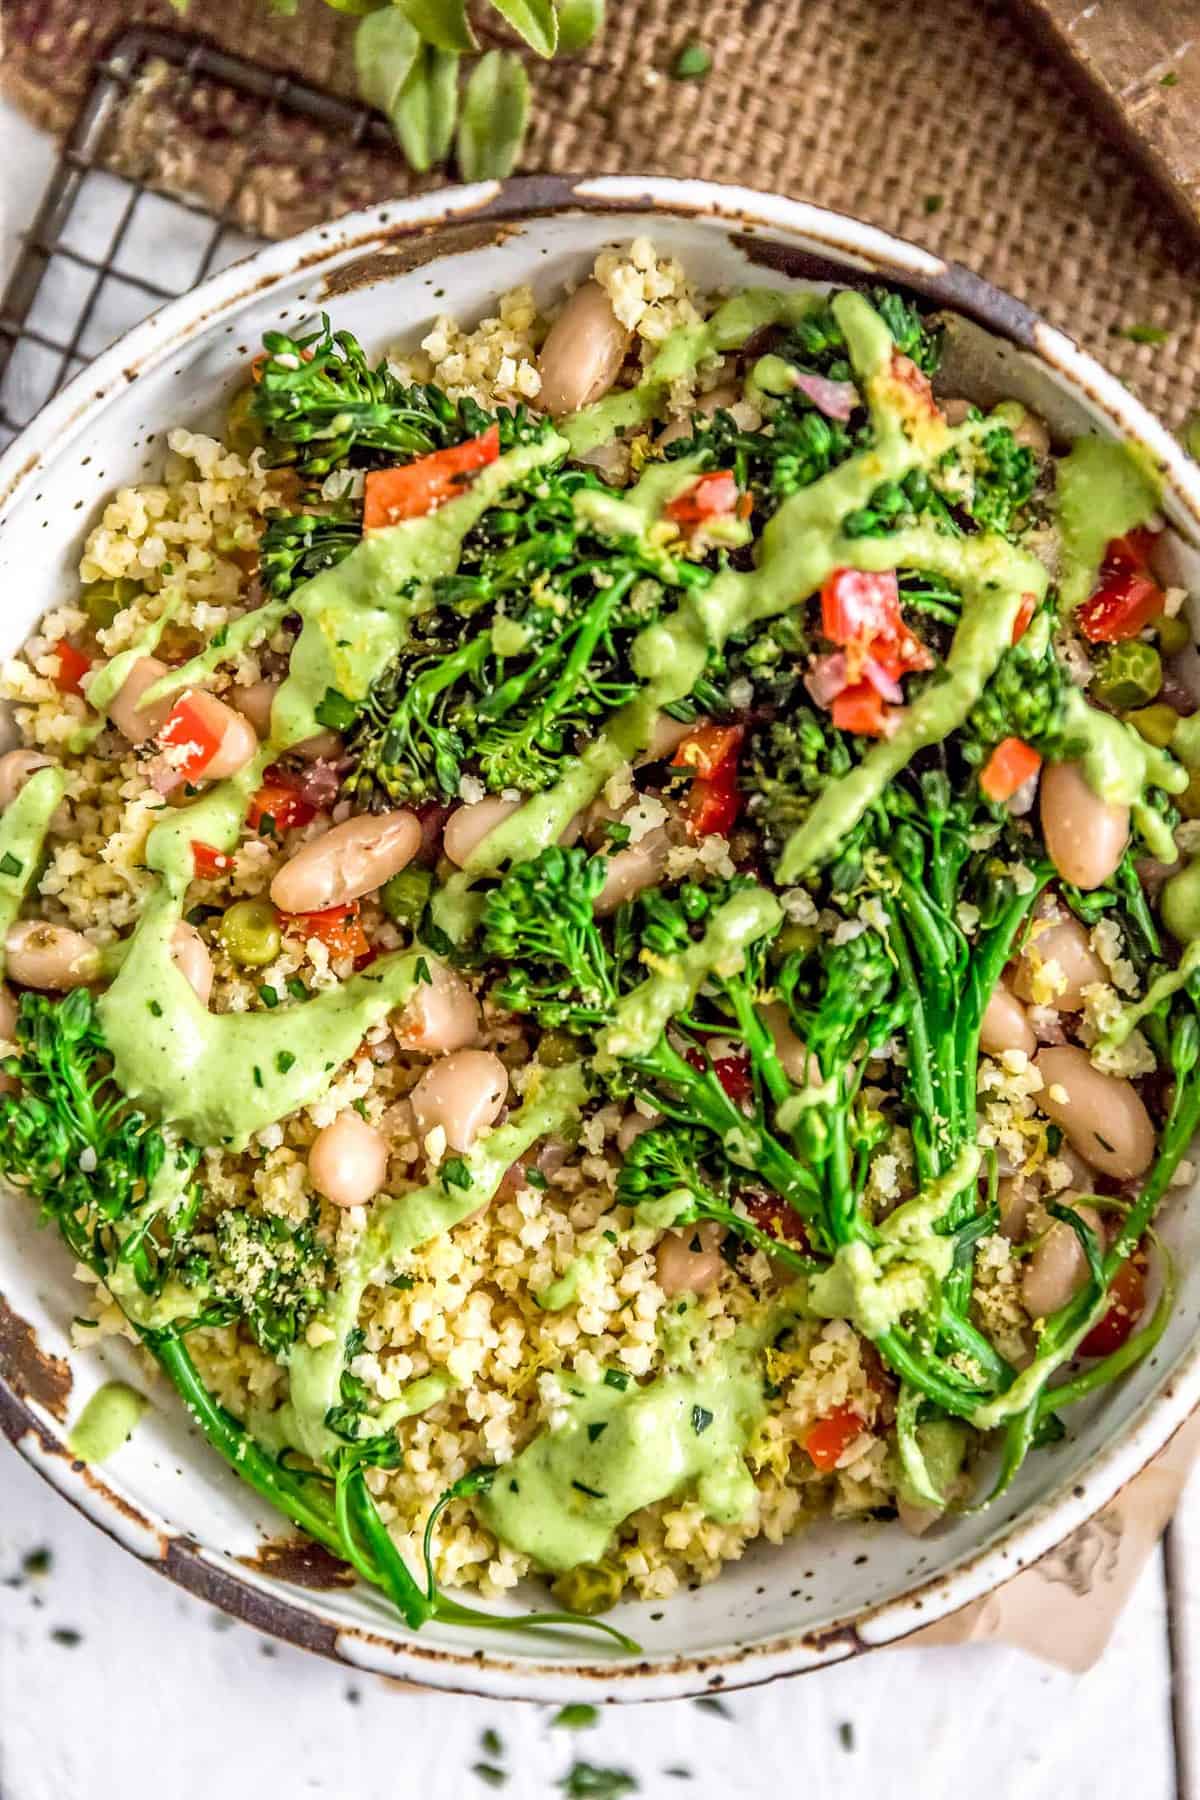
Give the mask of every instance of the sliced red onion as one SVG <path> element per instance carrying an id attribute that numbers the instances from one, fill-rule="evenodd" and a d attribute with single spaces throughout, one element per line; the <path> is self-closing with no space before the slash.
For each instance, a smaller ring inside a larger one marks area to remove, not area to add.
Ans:
<path id="1" fill-rule="evenodd" d="M 830 418 L 841 421 L 848 420 L 859 401 L 858 391 L 852 382 L 831 380 L 814 374 L 809 374 L 797 371 L 794 377 L 795 386 L 808 397 L 821 413 Z"/>
<path id="2" fill-rule="evenodd" d="M 862 663 L 862 674 L 872 685 L 884 700 L 892 704 L 902 704 L 904 699 L 903 691 L 898 681 L 888 674 L 878 661 L 869 657 Z"/>
<path id="3" fill-rule="evenodd" d="M 341 786 L 342 768 L 335 763 L 320 758 L 294 774 L 289 773 L 288 784 L 306 803 L 319 811 L 328 810 L 336 800 Z"/>
<path id="4" fill-rule="evenodd" d="M 815 703 L 824 708 L 828 708 L 832 702 L 848 685 L 847 658 L 845 652 L 839 651 L 815 658 L 804 678 L 804 685 Z"/>

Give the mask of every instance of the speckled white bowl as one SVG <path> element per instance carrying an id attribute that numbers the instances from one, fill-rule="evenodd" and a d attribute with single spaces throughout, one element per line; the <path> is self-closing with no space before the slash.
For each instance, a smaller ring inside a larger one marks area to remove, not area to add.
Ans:
<path id="1" fill-rule="evenodd" d="M 620 1659 L 580 1637 L 473 1636 L 440 1627 L 409 1635 L 377 1595 L 359 1588 L 315 1588 L 297 1559 L 260 1553 L 284 1531 L 190 1429 L 172 1394 L 161 1391 L 127 1446 L 100 1471 L 72 1464 L 65 1429 L 97 1386 L 115 1372 L 146 1382 L 116 1351 L 75 1350 L 67 1334 L 80 1297 L 58 1236 L 37 1230 L 24 1201 L 0 1196 L 0 1425 L 23 1454 L 106 1531 L 194 1592 L 276 1634 L 354 1665 L 443 1687 L 522 1698 L 652 1699 L 750 1683 L 828 1663 L 895 1640 L 987 1592 L 1085 1522 L 1160 1449 L 1200 1399 L 1200 1212 L 1179 1194 L 1163 1226 L 1183 1272 L 1179 1304 L 1156 1354 L 1088 1410 L 1072 1410 L 1067 1441 L 1029 1461 L 1021 1479 L 991 1513 L 961 1519 L 918 1543 L 893 1526 L 825 1526 L 779 1547 L 757 1546 L 713 1584 L 654 1607 L 627 1603 L 613 1617 L 646 1647 L 643 1659 Z M 1140 404 L 1068 339 L 967 271 L 844 216 L 737 188 L 670 180 L 534 178 L 448 191 L 371 210 L 265 250 L 168 306 L 107 351 L 37 418 L 0 461 L 0 578 L 5 596 L 0 652 L 15 651 L 44 609 L 72 591 L 82 536 L 114 487 L 156 475 L 168 426 L 214 423 L 266 327 L 295 325 L 326 305 L 372 349 L 419 338 L 436 311 L 476 320 L 504 290 L 529 281 L 543 297 L 585 272 L 599 248 L 645 234 L 680 257 L 703 287 L 881 277 L 933 298 L 961 315 L 949 348 L 952 386 L 988 400 L 1006 393 L 1028 401 L 1061 431 L 1122 434 L 1146 447 L 1164 471 L 1169 518 L 1184 540 L 1200 543 L 1200 472 Z"/>

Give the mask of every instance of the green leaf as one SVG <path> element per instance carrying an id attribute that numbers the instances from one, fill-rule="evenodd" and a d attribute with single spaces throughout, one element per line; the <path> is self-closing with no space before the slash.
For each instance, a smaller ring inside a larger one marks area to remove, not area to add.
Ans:
<path id="1" fill-rule="evenodd" d="M 560 0 L 558 11 L 558 51 L 565 54 L 575 54 L 586 48 L 593 42 L 603 25 L 605 13 L 605 0 Z"/>
<path id="2" fill-rule="evenodd" d="M 448 155 L 453 137 L 458 105 L 457 81 L 459 57 L 457 52 L 440 49 L 429 44 L 423 45 L 391 111 L 391 122 L 409 163 L 416 171 L 425 172 Z"/>
<path id="3" fill-rule="evenodd" d="M 274 16 L 290 17 L 295 16 L 298 6 L 299 0 L 268 0 L 268 12 Z M 184 9 L 189 1 L 184 0 Z M 176 4 L 176 0 L 172 0 L 172 4 Z"/>
<path id="4" fill-rule="evenodd" d="M 360 94 L 364 101 L 382 111 L 389 119 L 422 49 L 419 34 L 399 9 L 390 6 L 364 17 L 355 35 L 355 60 Z"/>
<path id="5" fill-rule="evenodd" d="M 680 50 L 670 71 L 672 78 L 678 80 L 704 80 L 713 68 L 711 53 L 699 42 L 691 41 Z"/>
<path id="6" fill-rule="evenodd" d="M 520 59 L 511 52 L 491 51 L 481 59 L 468 82 L 457 144 L 457 156 L 461 174 L 467 182 L 504 177 L 512 171 L 523 144 L 529 117 L 529 81 Z"/>
<path id="7" fill-rule="evenodd" d="M 363 17 L 389 6 L 391 0 L 323 0 L 326 6 L 340 14 L 357 17 Z"/>
<path id="8" fill-rule="evenodd" d="M 552 0 L 492 0 L 493 6 L 538 55 L 549 58 L 554 55 L 558 43 L 559 21 L 558 14 Z"/>
<path id="9" fill-rule="evenodd" d="M 443 51 L 463 53 L 477 49 L 477 41 L 468 20 L 465 0 L 394 0 L 424 41 Z"/>

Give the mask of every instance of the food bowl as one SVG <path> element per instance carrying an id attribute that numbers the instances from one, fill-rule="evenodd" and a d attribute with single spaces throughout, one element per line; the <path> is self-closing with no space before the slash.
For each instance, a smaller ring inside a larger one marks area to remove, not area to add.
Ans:
<path id="1" fill-rule="evenodd" d="M 826 1523 L 774 1547 L 759 1543 L 715 1582 L 657 1605 L 624 1602 L 610 1617 L 643 1645 L 634 1657 L 567 1633 L 537 1640 L 498 1630 L 484 1642 L 445 1625 L 408 1633 L 375 1593 L 351 1585 L 332 1559 L 303 1547 L 206 1448 L 175 1399 L 159 1388 L 129 1441 L 100 1468 L 72 1460 L 68 1431 L 91 1394 L 114 1375 L 146 1384 L 121 1347 L 75 1347 L 69 1329 L 80 1304 L 67 1253 L 18 1198 L 0 1203 L 0 1423 L 13 1443 L 56 1487 L 127 1548 L 195 1593 L 273 1634 L 359 1667 L 440 1687 L 518 1698 L 656 1699 L 731 1687 L 810 1669 L 895 1641 L 986 1593 L 1078 1529 L 1160 1450 L 1200 1399 L 1200 1215 L 1181 1191 L 1166 1207 L 1161 1229 L 1181 1268 L 1179 1299 L 1162 1341 L 1125 1379 L 1073 1414 L 1066 1439 L 1030 1464 L 990 1511 L 959 1516 L 923 1540 L 886 1525 Z M 81 543 L 94 512 L 115 487 L 155 476 L 170 425 L 214 426 L 266 329 L 298 326 L 326 306 L 372 350 L 418 340 L 436 312 L 474 321 L 506 290 L 528 281 L 543 299 L 586 272 L 599 249 L 644 234 L 681 259 L 701 288 L 886 280 L 948 308 L 946 383 L 983 401 L 1004 395 L 1023 400 L 1063 435 L 1116 434 L 1141 447 L 1162 471 L 1168 522 L 1185 545 L 1200 545 L 1200 472 L 1138 402 L 1064 336 L 966 270 L 851 219 L 798 203 L 709 183 L 652 179 L 533 178 L 457 189 L 370 210 L 264 250 L 163 309 L 105 353 L 40 415 L 0 461 L 0 575 L 8 595 L 0 653 L 14 653 L 44 610 L 72 589 Z"/>

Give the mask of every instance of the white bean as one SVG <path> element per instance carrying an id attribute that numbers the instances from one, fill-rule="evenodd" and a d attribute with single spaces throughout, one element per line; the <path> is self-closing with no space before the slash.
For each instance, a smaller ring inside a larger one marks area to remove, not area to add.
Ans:
<path id="1" fill-rule="evenodd" d="M 599 917 L 607 916 L 643 890 L 656 884 L 665 872 L 671 846 L 669 835 L 663 826 L 651 830 L 636 843 L 617 851 L 607 859 L 607 872 L 604 884 L 594 902 L 594 911 Z"/>
<path id="2" fill-rule="evenodd" d="M 915 1537 L 921 1537 L 944 1517 L 943 1509 L 908 1501 L 898 1496 L 896 1504 L 898 1521 L 908 1534 Z"/>
<path id="3" fill-rule="evenodd" d="M 1130 1081 L 1094 1069 L 1085 1050 L 1073 1045 L 1042 1049 L 1035 1062 L 1044 1084 L 1036 1099 L 1042 1112 L 1061 1127 L 1072 1147 L 1094 1168 L 1120 1181 L 1136 1178 L 1146 1170 L 1154 1157 L 1155 1130 L 1140 1096 Z"/>
<path id="4" fill-rule="evenodd" d="M 430 980 L 419 984 L 402 1009 L 392 1016 L 392 1030 L 398 1042 L 405 1049 L 432 1055 L 445 1054 L 474 1044 L 479 1036 L 480 1008 L 475 995 L 459 974 L 445 964 L 429 959 Z"/>
<path id="5" fill-rule="evenodd" d="M 217 739 L 216 750 L 196 771 L 206 780 L 221 780 L 235 775 L 251 761 L 258 748 L 258 738 L 249 719 L 217 697 L 203 690 L 189 690 L 183 698 L 186 702 L 188 721 L 195 720 L 204 736 Z"/>
<path id="6" fill-rule="evenodd" d="M 1129 838 L 1130 808 L 1103 801 L 1092 791 L 1078 763 L 1048 763 L 1042 770 L 1039 793 L 1042 828 L 1048 854 L 1061 878 L 1086 891 L 1098 887 L 1111 876 L 1119 864 Z"/>
<path id="7" fill-rule="evenodd" d="M 383 1135 L 351 1109 L 342 1113 L 318 1133 L 309 1150 L 308 1169 L 313 1186 L 334 1205 L 345 1208 L 364 1205 L 380 1191 L 386 1180 L 389 1144 Z"/>
<path id="8" fill-rule="evenodd" d="M 250 723 L 260 739 L 266 739 L 271 733 L 271 710 L 281 683 L 266 678 L 244 687 L 235 687 L 229 691 L 229 701 Z"/>
<path id="9" fill-rule="evenodd" d="M 1024 1238 L 1030 1210 L 1036 1195 L 1034 1184 L 1022 1176 L 1008 1176 L 1000 1179 L 997 1185 L 997 1200 L 999 1211 L 999 1233 L 1011 1242 L 1018 1243 Z"/>
<path id="10" fill-rule="evenodd" d="M 1080 921 L 1070 914 L 1063 914 L 1045 926 L 1035 922 L 1018 960 L 1012 986 L 1022 1000 L 1047 1005 L 1059 1011 L 1079 1011 L 1084 1005 L 1083 991 L 1088 985 L 1107 982 L 1109 977 L 1106 967 L 1091 946 L 1088 933 Z M 1044 995 L 1039 991 L 1038 976 L 1045 965 L 1056 964 L 1067 984 L 1061 990 L 1051 993 L 1052 982 L 1046 981 Z"/>
<path id="11" fill-rule="evenodd" d="M 0 813 L 11 805 L 32 775 L 39 769 L 50 765 L 52 759 L 38 751 L 30 749 L 14 749 L 0 756 Z"/>
<path id="12" fill-rule="evenodd" d="M 1019 1050 L 1032 1057 L 1037 1047 L 1036 1037 L 1020 1001 L 1002 982 L 998 982 L 990 996 L 981 1021 L 980 1034 L 980 1046 L 987 1055 L 997 1056 L 1008 1050 Z"/>
<path id="13" fill-rule="evenodd" d="M 37 989 L 60 991 L 87 985 L 99 978 L 101 963 L 100 952 L 85 936 L 70 928 L 40 921 L 19 921 L 9 928 L 5 949 L 8 974 L 20 985 Z"/>
<path id="14" fill-rule="evenodd" d="M 172 938 L 171 959 L 205 1007 L 210 999 L 214 976 L 212 958 L 203 939 L 195 928 L 182 921 L 175 929 Z"/>
<path id="15" fill-rule="evenodd" d="M 614 384 L 628 349 L 632 332 L 617 320 L 607 293 L 596 281 L 587 281 L 568 300 L 544 341 L 538 362 L 541 384 L 538 404 L 554 417 L 570 413 L 603 397 Z"/>
<path id="16" fill-rule="evenodd" d="M 714 1286 L 720 1278 L 723 1265 L 720 1249 L 726 1230 L 718 1221 L 707 1220 L 665 1233 L 656 1249 L 656 1281 L 665 1296 L 670 1299 L 684 1292 L 699 1294 Z"/>
<path id="17" fill-rule="evenodd" d="M 410 1094 L 420 1140 L 424 1143 L 439 1126 L 444 1133 L 446 1149 L 458 1153 L 468 1150 L 482 1130 L 494 1123 L 504 1104 L 508 1087 L 508 1073 L 498 1056 L 487 1050 L 463 1049 L 444 1057 L 430 1066 Z"/>
<path id="18" fill-rule="evenodd" d="M 145 708 L 139 708 L 138 703 L 145 692 L 170 671 L 166 665 L 151 655 L 139 659 L 134 663 L 121 687 L 108 705 L 107 711 L 110 722 L 133 744 L 140 744 L 157 735 L 175 703 L 177 696 L 168 696 Z"/>
<path id="19" fill-rule="evenodd" d="M 1045 1319 L 1065 1305 L 1083 1288 L 1088 1276 L 1087 1260 L 1078 1236 L 1072 1227 L 1060 1220 L 1055 1220 L 1032 1252 L 1022 1276 L 1022 1298 L 1024 1306 L 1032 1318 Z M 1092 1207 L 1066 1202 L 1095 1231 L 1102 1250 L 1104 1245 L 1103 1225 L 1099 1215 Z"/>
<path id="20" fill-rule="evenodd" d="M 787 1008 L 782 1002 L 774 1001 L 759 1009 L 768 1026 L 779 1061 L 789 1079 L 801 1087 L 820 1080 L 818 1063 L 792 1027 Z"/>
<path id="21" fill-rule="evenodd" d="M 617 1130 L 617 1147 L 623 1157 L 637 1139 L 647 1131 L 662 1123 L 663 1115 L 656 1112 L 649 1116 L 635 1110 L 624 1115 Z"/>
<path id="22" fill-rule="evenodd" d="M 379 888 L 391 877 L 405 867 L 421 846 L 421 824 L 414 814 L 403 809 L 381 814 L 363 814 L 347 820 L 306 843 L 276 874 L 269 889 L 272 901 L 283 913 L 310 913 L 345 904 Z"/>
<path id="23" fill-rule="evenodd" d="M 520 808 L 522 801 L 505 799 L 497 795 L 459 806 L 447 819 L 443 834 L 443 849 L 446 856 L 458 867 L 464 867 L 472 853 L 493 830 Z"/>

